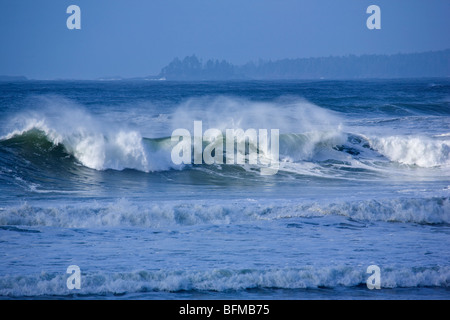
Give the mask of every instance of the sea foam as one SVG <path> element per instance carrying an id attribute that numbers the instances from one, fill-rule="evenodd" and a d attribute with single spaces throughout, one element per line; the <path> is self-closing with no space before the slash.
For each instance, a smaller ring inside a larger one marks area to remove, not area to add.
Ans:
<path id="1" fill-rule="evenodd" d="M 323 217 L 333 215 L 365 222 L 373 222 L 377 221 L 428 224 L 450 224 L 450 199 L 446 197 L 431 197 L 422 199 L 406 198 L 350 201 L 323 203 L 298 201 L 291 201 L 281 204 L 276 201 L 249 200 L 234 202 L 217 200 L 212 202 L 204 201 L 158 201 L 135 203 L 123 198 L 109 203 L 86 202 L 82 204 L 72 205 L 67 204 L 47 206 L 38 206 L 26 203 L 15 206 L 7 206 L 0 209 L 0 225 L 44 226 L 74 228 L 109 227 L 127 227 L 156 228 L 173 225 L 226 224 L 235 224 L 252 221 L 270 221 L 289 218 L 302 218 Z"/>
<path id="2" fill-rule="evenodd" d="M 307 289 L 328 288 L 328 290 L 336 288 L 365 286 L 367 277 L 366 271 L 363 267 L 349 266 L 336 266 L 332 267 L 315 267 L 264 269 L 216 269 L 201 271 L 177 270 L 170 270 L 151 271 L 141 270 L 119 273 L 83 273 L 81 289 L 76 292 L 82 295 L 111 295 L 154 292 L 207 291 L 221 292 L 251 289 Z M 0 296 L 8 297 L 45 296 L 67 296 L 74 294 L 66 286 L 67 275 L 60 273 L 44 273 L 17 276 L 11 275 L 0 275 Z M 391 267 L 382 268 L 381 289 L 426 287 L 443 288 L 448 288 L 450 281 L 450 268 L 445 266 L 435 266 L 423 268 Z"/>

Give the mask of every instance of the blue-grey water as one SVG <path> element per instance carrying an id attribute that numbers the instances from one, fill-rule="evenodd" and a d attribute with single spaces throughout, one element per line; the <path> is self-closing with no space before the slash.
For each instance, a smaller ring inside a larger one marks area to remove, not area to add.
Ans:
<path id="1" fill-rule="evenodd" d="M 450 299 L 450 79 L 420 79 L 415 80 L 325 81 L 168 82 L 164 81 L 32 81 L 0 84 L 0 299 L 402 299 Z M 193 134 L 194 121 L 202 121 L 203 129 L 279 129 L 279 171 L 273 175 L 261 175 L 261 164 L 174 164 L 171 158 L 173 130 L 183 128 Z M 80 289 L 68 289 L 66 269 L 75 264 L 81 269 Z M 370 264 L 380 267 L 380 289 L 370 290 L 366 284 Z"/>

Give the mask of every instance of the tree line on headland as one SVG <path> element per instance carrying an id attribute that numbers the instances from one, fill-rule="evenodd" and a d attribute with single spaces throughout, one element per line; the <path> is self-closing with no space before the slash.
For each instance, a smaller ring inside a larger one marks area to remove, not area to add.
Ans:
<path id="1" fill-rule="evenodd" d="M 446 50 L 417 53 L 386 55 L 354 55 L 311 58 L 285 59 L 273 61 L 266 61 L 250 62 L 240 66 L 234 65 L 224 60 L 208 60 L 204 62 L 194 55 L 188 56 L 183 59 L 175 58 L 168 65 L 164 67 L 156 78 L 170 80 L 242 80 L 246 79 L 261 80 L 323 79 L 357 79 L 380 78 L 403 78 L 426 77 L 450 77 L 450 49 Z"/>

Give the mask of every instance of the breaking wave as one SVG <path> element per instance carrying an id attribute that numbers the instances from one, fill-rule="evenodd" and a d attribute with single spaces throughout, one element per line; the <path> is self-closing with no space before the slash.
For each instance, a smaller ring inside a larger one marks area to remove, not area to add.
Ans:
<path id="1" fill-rule="evenodd" d="M 331 215 L 346 217 L 355 220 L 371 222 L 378 221 L 429 224 L 450 224 L 450 197 L 431 197 L 422 199 L 406 198 L 350 201 L 339 203 L 308 203 L 291 201 L 283 203 L 269 202 L 253 200 L 223 201 L 217 200 L 211 203 L 204 201 L 177 201 L 137 203 L 124 199 L 117 200 L 107 204 L 101 204 L 94 202 L 84 204 L 51 206 L 35 206 L 29 204 L 0 208 L 0 225 L 44 226 L 78 228 L 129 226 L 147 228 L 155 228 L 171 225 L 224 224 L 242 223 L 247 221 L 272 220 L 291 218 L 300 218 L 323 217 Z"/>
<path id="2" fill-rule="evenodd" d="M 244 269 L 240 270 L 218 269 L 203 271 L 140 271 L 108 274 L 102 273 L 88 273 L 83 275 L 81 289 L 77 290 L 78 295 L 121 295 L 133 293 L 196 291 L 205 291 L 222 292 L 255 289 L 306 289 L 352 287 L 365 285 L 368 276 L 365 269 L 346 266 L 319 268 L 310 267 L 260 270 L 256 269 Z M 66 286 L 67 275 L 59 273 L 40 273 L 42 274 L 21 276 L 7 275 L 0 276 L 0 296 L 18 297 L 35 296 L 68 296 L 73 294 Z M 405 268 L 391 268 L 387 267 L 382 269 L 381 288 L 385 289 L 390 288 L 438 287 L 448 288 L 450 284 L 450 267 L 437 266 L 435 267 Z"/>
<path id="3" fill-rule="evenodd" d="M 340 118 L 335 114 L 304 101 L 290 101 L 280 114 L 277 103 L 261 103 L 228 99 L 224 101 L 220 99 L 210 101 L 214 112 L 203 112 L 204 128 L 208 123 L 223 132 L 227 128 L 241 128 L 245 130 L 251 125 L 257 128 L 280 128 L 280 171 L 331 178 L 356 178 L 348 171 L 357 171 L 392 174 L 394 168 L 397 173 L 410 173 L 401 170 L 401 165 L 428 168 L 443 168 L 447 172 L 450 165 L 450 141 L 447 136 L 431 137 L 409 136 L 375 136 L 371 137 L 356 133 L 348 133 L 343 131 Z M 175 143 L 167 136 L 152 138 L 143 137 L 137 129 L 131 129 L 124 125 L 106 123 L 80 108 L 74 106 L 51 111 L 21 115 L 20 121 L 16 121 L 16 127 L 0 139 L 0 151 L 15 150 L 14 156 L 21 155 L 22 159 L 13 158 L 7 161 L 32 162 L 36 159 L 49 161 L 56 166 L 63 159 L 72 159 L 73 162 L 94 170 L 116 170 L 133 169 L 144 172 L 191 169 L 191 165 L 175 165 L 171 159 L 171 151 Z M 166 118 L 168 128 L 183 125 L 189 129 L 195 119 L 202 119 L 202 114 L 196 109 L 205 107 L 197 101 L 193 108 L 192 101 L 181 107 L 170 117 Z M 237 116 L 229 118 L 217 111 L 224 104 L 229 110 L 236 111 Z M 262 108 L 266 110 L 262 114 L 273 115 L 276 109 L 278 113 L 270 119 L 258 117 L 256 112 Z M 238 111 L 242 103 L 246 112 Z M 224 151 L 226 143 L 223 139 Z"/>

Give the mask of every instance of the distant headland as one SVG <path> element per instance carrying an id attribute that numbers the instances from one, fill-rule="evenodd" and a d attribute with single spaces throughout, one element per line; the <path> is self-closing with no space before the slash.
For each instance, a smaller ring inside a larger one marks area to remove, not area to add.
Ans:
<path id="1" fill-rule="evenodd" d="M 161 70 L 160 74 L 153 78 L 157 79 L 178 80 L 239 80 L 243 79 L 256 80 L 284 80 L 307 79 L 358 79 L 381 78 L 450 77 L 450 49 L 445 50 L 417 53 L 386 55 L 353 55 L 310 58 L 286 59 L 271 61 L 250 62 L 240 66 L 233 65 L 224 60 L 208 60 L 204 63 L 194 55 L 188 56 L 181 60 L 176 58 Z"/>

